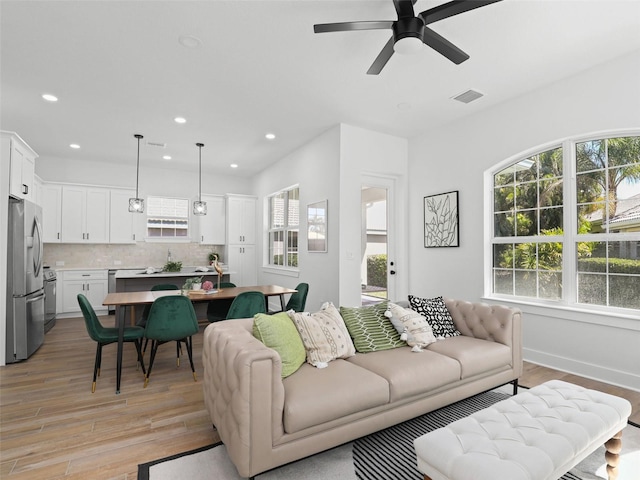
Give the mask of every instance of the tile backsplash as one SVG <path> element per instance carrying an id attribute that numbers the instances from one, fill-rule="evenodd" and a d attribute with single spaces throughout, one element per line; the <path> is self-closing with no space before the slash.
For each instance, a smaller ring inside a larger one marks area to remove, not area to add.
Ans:
<path id="1" fill-rule="evenodd" d="M 181 262 L 185 266 L 203 266 L 208 265 L 208 254 L 213 251 L 219 254 L 223 263 L 225 259 L 225 246 L 200 245 L 199 243 L 173 243 L 139 242 L 135 244 L 120 245 L 116 244 L 64 244 L 44 243 L 44 263 L 52 268 L 101 268 L 110 269 L 144 267 L 152 266 L 157 267 L 164 266 L 167 261 L 168 251 L 170 251 L 172 260 Z M 59 262 L 65 262 L 61 266 Z"/>

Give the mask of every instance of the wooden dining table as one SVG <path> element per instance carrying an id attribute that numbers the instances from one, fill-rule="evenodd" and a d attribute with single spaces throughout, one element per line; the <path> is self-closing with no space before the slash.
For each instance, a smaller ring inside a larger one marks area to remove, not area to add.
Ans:
<path id="1" fill-rule="evenodd" d="M 183 291 L 177 290 L 152 291 L 115 292 L 107 294 L 102 304 L 116 306 L 116 322 L 118 329 L 117 366 L 116 394 L 120 393 L 124 329 L 126 321 L 126 307 L 130 308 L 132 313 L 131 319 L 135 318 L 135 308 L 153 303 L 158 297 L 173 295 L 181 295 Z M 268 306 L 268 297 L 279 296 L 282 309 L 285 310 L 285 295 L 296 293 L 296 290 L 276 285 L 260 285 L 257 286 L 229 287 L 209 292 L 201 291 L 189 291 L 188 296 L 192 302 L 205 302 L 226 299 L 233 299 L 243 292 L 257 291 L 265 295 L 265 306 Z"/>

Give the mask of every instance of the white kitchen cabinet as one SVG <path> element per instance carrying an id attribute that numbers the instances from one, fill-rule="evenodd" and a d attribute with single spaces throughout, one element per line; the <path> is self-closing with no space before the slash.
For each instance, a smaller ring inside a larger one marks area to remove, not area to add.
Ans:
<path id="1" fill-rule="evenodd" d="M 235 195 L 228 195 L 226 199 L 227 207 L 226 226 L 227 224 L 227 244 L 231 245 L 252 244 L 256 244 L 256 206 L 257 200 L 255 197 Z"/>
<path id="2" fill-rule="evenodd" d="M 106 311 L 109 307 L 101 305 L 108 292 L 108 270 L 67 270 L 62 272 L 62 313 L 81 312 L 77 298 L 77 294 L 83 294 L 89 301 L 96 312 L 101 311 Z"/>
<path id="3" fill-rule="evenodd" d="M 251 286 L 257 284 L 257 276 L 256 249 L 255 245 L 231 245 L 227 247 L 228 267 L 229 271 L 234 273 L 230 273 L 230 281 L 239 286 Z"/>
<path id="4" fill-rule="evenodd" d="M 2 158 L 8 160 L 10 165 L 10 175 L 9 194 L 15 197 L 35 202 L 35 160 L 38 156 L 16 133 L 2 131 L 1 153 Z"/>
<path id="5" fill-rule="evenodd" d="M 224 245 L 226 242 L 226 204 L 224 196 L 202 195 L 202 200 L 207 203 L 207 214 L 203 216 L 199 216 L 200 240 L 200 244 L 213 245 Z"/>
<path id="6" fill-rule="evenodd" d="M 135 243 L 136 241 L 134 230 L 134 217 L 139 214 L 129 213 L 129 198 L 135 197 L 135 190 L 126 190 L 112 189 L 110 192 L 110 211 L 109 234 L 109 243 L 118 244 Z"/>
<path id="7" fill-rule="evenodd" d="M 61 239 L 62 243 L 109 243 L 109 224 L 110 190 L 106 188 L 77 186 L 73 185 L 64 185 L 62 191 L 62 211 L 61 220 L 62 226 Z"/>
<path id="8" fill-rule="evenodd" d="M 62 185 L 49 183 L 44 182 L 41 188 L 41 203 L 43 215 L 42 221 L 43 225 L 43 241 L 46 243 L 61 243 L 62 196 Z"/>
<path id="9" fill-rule="evenodd" d="M 34 196 L 32 201 L 37 204 L 37 205 L 42 206 L 43 197 L 42 196 L 43 183 L 40 178 L 36 175 L 34 175 L 34 189 L 33 187 Z"/>

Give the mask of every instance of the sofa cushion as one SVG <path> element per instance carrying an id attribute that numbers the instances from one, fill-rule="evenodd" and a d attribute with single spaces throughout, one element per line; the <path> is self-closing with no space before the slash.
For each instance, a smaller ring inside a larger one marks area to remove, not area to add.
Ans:
<path id="1" fill-rule="evenodd" d="M 325 367 L 326 363 L 339 358 L 345 358 L 354 355 L 356 351 L 344 321 L 334 304 L 329 303 L 316 313 L 298 313 L 291 310 L 287 313 L 295 325 L 300 335 L 306 351 L 307 362 L 317 367 Z"/>
<path id="2" fill-rule="evenodd" d="M 388 306 L 391 317 L 390 320 L 398 332 L 401 333 L 401 339 L 403 331 L 407 335 L 406 342 L 409 346 L 423 347 L 436 341 L 436 339 L 429 324 L 423 316 L 413 310 L 407 309 L 393 303 L 389 303 Z"/>
<path id="3" fill-rule="evenodd" d="M 306 353 L 304 345 L 296 327 L 286 312 L 281 312 L 273 315 L 259 314 L 255 315 L 253 326 L 253 335 L 265 345 L 270 348 L 274 349 L 279 354 L 282 365 L 282 377 L 284 378 L 295 372 L 305 361 L 306 357 Z"/>
<path id="4" fill-rule="evenodd" d="M 429 345 L 426 350 L 441 354 L 456 360 L 460 363 L 461 373 L 461 378 L 467 378 L 482 373 L 487 373 L 502 367 L 511 367 L 512 353 L 510 348 L 500 343 L 477 339 L 472 337 L 460 336 L 448 338 Z"/>
<path id="5" fill-rule="evenodd" d="M 327 368 L 317 369 L 305 364 L 294 374 L 283 380 L 285 399 L 283 418 L 285 433 L 292 433 L 364 410 L 387 404 L 389 400 L 389 383 L 379 376 L 345 360 L 337 360 L 330 363 Z"/>
<path id="6" fill-rule="evenodd" d="M 387 302 L 383 302 L 375 305 L 363 307 L 340 307 L 340 312 L 348 329 L 349 333 L 353 339 L 356 350 L 363 353 L 383 350 L 395 348 L 406 345 L 395 328 L 384 314 L 387 308 Z"/>
<path id="7" fill-rule="evenodd" d="M 374 373 L 387 380 L 390 390 L 390 400 L 393 402 L 424 393 L 460 379 L 460 366 L 457 360 L 426 350 L 418 353 L 412 352 L 410 347 L 405 347 L 370 353 L 357 355 L 348 359 L 348 362 L 358 365 Z"/>
<path id="8" fill-rule="evenodd" d="M 456 328 L 452 318 L 446 306 L 442 296 L 429 299 L 409 295 L 408 297 L 411 308 L 426 318 L 432 328 L 433 333 L 436 338 L 446 338 L 454 336 L 458 336 L 461 334 Z"/>

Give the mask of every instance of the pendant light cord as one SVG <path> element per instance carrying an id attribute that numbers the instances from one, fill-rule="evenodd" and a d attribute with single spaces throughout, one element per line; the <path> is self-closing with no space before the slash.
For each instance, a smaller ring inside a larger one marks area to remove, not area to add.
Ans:
<path id="1" fill-rule="evenodd" d="M 197 143 L 196 145 L 198 146 L 199 150 L 199 196 L 198 198 L 200 203 L 201 201 L 201 148 L 205 145 L 201 143 Z"/>
<path id="2" fill-rule="evenodd" d="M 139 198 L 138 194 L 139 178 L 139 159 L 140 145 L 140 141 L 143 137 L 143 136 L 139 134 L 135 134 L 137 135 L 133 135 L 137 138 L 138 143 L 137 152 L 137 163 L 136 184 L 136 198 Z"/>

